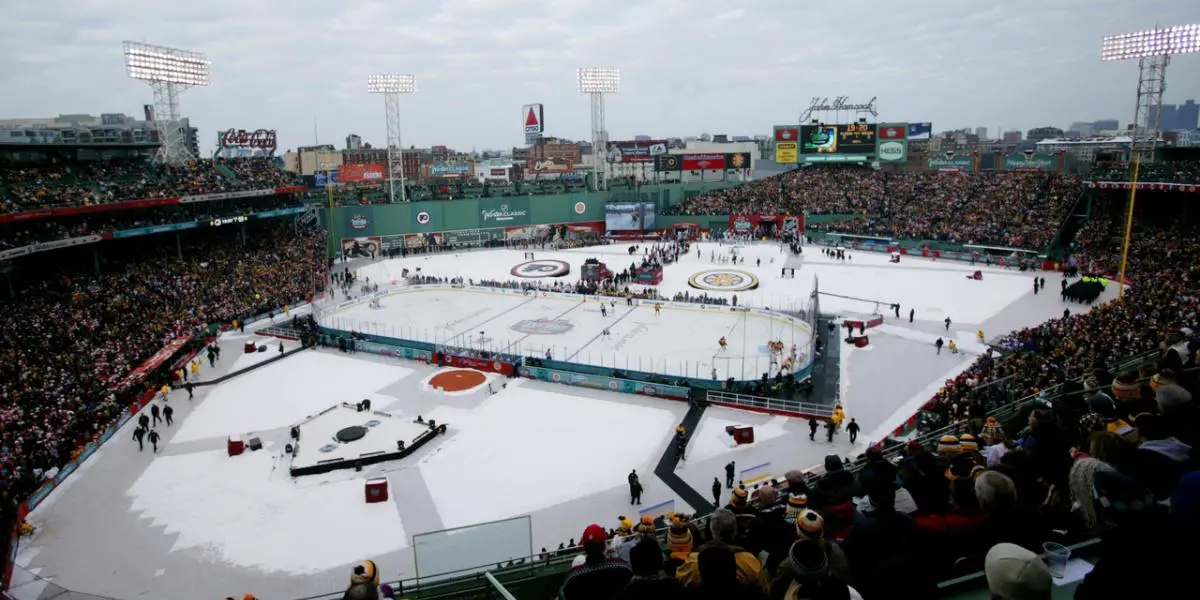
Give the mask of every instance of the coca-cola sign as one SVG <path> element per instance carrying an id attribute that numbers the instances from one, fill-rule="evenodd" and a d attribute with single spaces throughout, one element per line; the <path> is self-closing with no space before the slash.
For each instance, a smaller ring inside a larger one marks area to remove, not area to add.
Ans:
<path id="1" fill-rule="evenodd" d="M 259 129 L 251 132 L 243 129 L 230 129 L 220 134 L 220 143 L 222 148 L 241 148 L 264 149 L 274 151 L 277 147 L 276 130 Z"/>

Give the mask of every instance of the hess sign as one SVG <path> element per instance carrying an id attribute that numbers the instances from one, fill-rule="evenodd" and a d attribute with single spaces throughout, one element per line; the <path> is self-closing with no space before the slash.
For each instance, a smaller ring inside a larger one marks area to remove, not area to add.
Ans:
<path id="1" fill-rule="evenodd" d="M 276 130 L 259 129 L 252 132 L 241 129 L 231 129 L 221 133 L 220 142 L 222 148 L 241 148 L 264 149 L 274 151 L 277 147 Z"/>

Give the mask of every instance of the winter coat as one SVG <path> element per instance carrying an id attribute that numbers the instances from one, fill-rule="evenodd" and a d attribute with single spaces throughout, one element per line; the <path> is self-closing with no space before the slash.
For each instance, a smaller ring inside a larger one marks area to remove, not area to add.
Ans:
<path id="1" fill-rule="evenodd" d="M 616 596 L 616 600 L 682 600 L 686 597 L 684 585 L 672 577 L 659 576 L 655 577 L 634 577 Z"/>
<path id="2" fill-rule="evenodd" d="M 765 591 L 766 583 L 761 564 L 756 556 L 743 548 L 736 546 L 727 546 L 734 554 L 737 570 L 738 581 L 744 584 L 757 586 Z M 724 545 L 720 542 L 714 541 L 699 547 L 689 555 L 682 565 L 676 570 L 676 577 L 684 585 L 690 587 L 701 584 L 698 560 L 700 551 L 711 546 Z"/>
<path id="3" fill-rule="evenodd" d="M 588 564 L 571 568 L 567 573 L 558 594 L 559 600 L 607 600 L 613 598 L 632 578 L 632 570 L 627 562 L 617 559 L 604 559 Z"/>

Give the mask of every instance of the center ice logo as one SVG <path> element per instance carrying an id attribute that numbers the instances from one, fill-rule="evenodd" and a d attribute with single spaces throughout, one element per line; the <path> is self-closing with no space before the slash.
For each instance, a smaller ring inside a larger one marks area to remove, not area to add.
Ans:
<path id="1" fill-rule="evenodd" d="M 512 268 L 510 272 L 513 276 L 525 278 L 560 277 L 569 273 L 570 269 L 570 264 L 559 260 L 535 260 L 525 262 L 517 265 Z"/>
<path id="2" fill-rule="evenodd" d="M 565 320 L 549 319 L 532 319 L 520 321 L 510 327 L 515 332 L 533 335 L 561 335 L 566 333 L 573 329 L 574 325 L 570 322 Z"/>
<path id="3" fill-rule="evenodd" d="M 758 287 L 759 281 L 755 275 L 744 271 L 722 269 L 703 271 L 695 274 L 689 278 L 689 285 L 694 288 L 709 291 L 720 291 L 733 292 L 750 290 Z"/>

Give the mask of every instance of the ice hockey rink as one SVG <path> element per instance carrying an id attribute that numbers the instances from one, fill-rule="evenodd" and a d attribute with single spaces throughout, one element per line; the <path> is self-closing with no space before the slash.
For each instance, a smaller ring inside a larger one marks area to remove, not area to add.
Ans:
<path id="1" fill-rule="evenodd" d="M 528 356 L 549 357 L 564 361 L 662 374 L 706 378 L 724 378 L 755 379 L 765 372 L 777 373 L 781 361 L 774 362 L 766 345 L 769 340 L 782 340 L 787 348 L 795 345 L 805 353 L 812 334 L 808 324 L 785 315 L 772 315 L 757 311 L 731 311 L 726 307 L 663 303 L 657 313 L 652 302 L 627 303 L 623 300 L 478 288 L 441 287 L 400 287 L 382 300 L 382 308 L 371 308 L 365 303 L 322 315 L 322 322 L 335 328 L 446 345 Z M 727 347 L 721 350 L 718 340 L 725 338 Z"/>
<path id="2" fill-rule="evenodd" d="M 165 429 L 159 455 L 138 451 L 128 424 L 60 486 L 29 518 L 38 531 L 19 547 L 16 600 L 50 598 L 56 585 L 102 596 L 204 599 L 255 593 L 258 597 L 307 597 L 343 589 L 351 564 L 375 559 L 386 581 L 415 575 L 417 537 L 450 528 L 468 527 L 443 537 L 443 551 L 480 564 L 500 562 L 506 557 L 465 553 L 481 547 L 516 553 L 498 540 L 522 539 L 534 553 L 578 537 L 588 522 L 614 526 L 618 515 L 636 516 L 638 509 L 696 511 L 652 473 L 688 408 L 685 403 L 519 379 L 490 379 L 497 392 L 440 393 L 425 383 L 440 368 L 362 353 L 354 355 L 311 349 L 198 391 L 191 403 L 182 390 L 171 393 L 177 423 Z M 763 244 L 737 248 L 745 264 L 714 262 L 729 246 L 703 242 L 677 264 L 667 265 L 659 293 L 738 297 L 738 305 L 785 310 L 806 306 L 816 278 L 820 282 L 822 313 L 865 316 L 876 311 L 876 302 L 900 302 L 903 317 L 885 313 L 885 325 L 871 330 L 871 346 L 856 349 L 842 343 L 838 398 L 863 427 L 857 445 L 843 437 L 809 442 L 805 420 L 709 407 L 676 474 L 703 496 L 731 460 L 739 478 L 782 477 L 787 470 L 811 468 L 829 454 L 852 456 L 915 412 L 946 380 L 964 370 L 984 348 L 974 338 L 981 328 L 991 337 L 1062 314 L 1055 280 L 1048 281 L 1052 293 L 1033 296 L 1030 273 L 913 258 L 892 265 L 884 255 L 856 254 L 842 263 L 808 248 L 793 280 L 779 277 L 783 255 L 777 245 Z M 618 300 L 614 315 L 603 317 L 595 300 L 455 288 L 432 290 L 402 285 L 401 269 L 430 276 L 509 281 L 513 268 L 528 261 L 524 251 L 494 250 L 451 255 L 417 256 L 358 266 L 359 275 L 394 291 L 379 309 L 319 310 L 320 318 L 375 323 L 360 330 L 416 339 L 498 345 L 566 360 L 670 372 L 673 363 L 694 363 L 697 371 L 716 354 L 716 339 L 725 334 L 733 355 L 742 347 L 741 323 L 750 351 L 780 333 L 770 321 L 718 310 L 668 306 L 657 318 L 651 306 L 628 307 Z M 448 432 L 399 462 L 292 479 L 281 457 L 290 426 L 332 405 L 366 399 L 377 409 L 407 420 L 420 416 L 448 424 Z M 531 283 L 576 282 L 584 259 L 597 258 L 619 271 L 633 260 L 624 245 L 535 253 L 535 260 L 559 260 L 571 266 L 565 277 L 522 279 Z M 758 279 L 757 289 L 736 292 L 693 289 L 688 280 L 711 269 L 735 271 Z M 264 354 L 238 355 L 246 336 L 229 336 L 223 362 L 200 373 L 204 380 L 265 359 Z M 265 449 L 229 458 L 224 448 L 229 435 L 262 438 Z M 364 480 L 381 476 L 389 480 L 389 502 L 365 504 Z M 565 321 L 571 326 L 558 334 L 532 334 L 511 329 L 523 321 Z M 756 443 L 734 447 L 723 433 L 728 425 L 754 426 Z M 646 489 L 641 507 L 630 506 L 625 475 L 636 468 Z M 938 336 L 958 340 L 962 352 L 936 354 L 931 344 Z M 487 531 L 504 533 L 490 543 L 478 542 Z M 965 277 L 976 269 L 984 272 L 982 282 Z"/>

